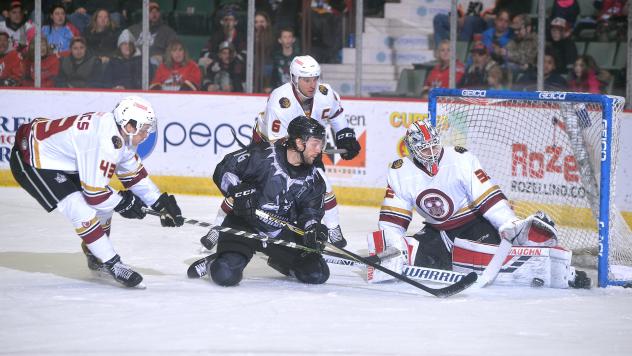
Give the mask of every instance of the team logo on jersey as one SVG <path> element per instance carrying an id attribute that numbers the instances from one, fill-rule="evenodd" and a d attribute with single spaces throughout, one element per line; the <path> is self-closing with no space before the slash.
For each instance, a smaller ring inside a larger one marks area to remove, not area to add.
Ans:
<path id="1" fill-rule="evenodd" d="M 282 97 L 279 101 L 281 108 L 289 108 L 291 104 L 289 99 L 285 97 Z"/>
<path id="2" fill-rule="evenodd" d="M 393 162 L 391 166 L 392 169 L 397 169 L 403 166 L 403 161 L 402 159 L 398 159 Z"/>
<path id="3" fill-rule="evenodd" d="M 461 146 L 455 146 L 454 148 L 456 152 L 461 153 L 461 154 L 467 152 L 467 149 Z"/>
<path id="4" fill-rule="evenodd" d="M 63 174 L 59 173 L 57 173 L 56 177 L 54 179 L 60 184 L 61 184 L 67 181 L 67 177 Z"/>
<path id="5" fill-rule="evenodd" d="M 450 197 L 440 190 L 434 189 L 428 189 L 423 191 L 417 196 L 416 205 L 434 219 L 438 221 L 444 221 L 451 217 L 454 211 L 454 205 Z"/>
<path id="6" fill-rule="evenodd" d="M 322 94 L 326 96 L 328 94 L 328 90 L 327 87 L 323 85 L 319 85 L 319 90 Z"/>
<path id="7" fill-rule="evenodd" d="M 112 136 L 112 142 L 114 146 L 115 149 L 119 149 L 123 146 L 121 138 L 117 136 Z"/>

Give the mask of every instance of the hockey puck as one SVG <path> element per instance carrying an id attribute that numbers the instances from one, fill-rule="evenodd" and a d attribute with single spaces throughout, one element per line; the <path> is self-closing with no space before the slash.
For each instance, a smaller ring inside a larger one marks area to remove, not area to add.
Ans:
<path id="1" fill-rule="evenodd" d="M 544 280 L 543 280 L 539 278 L 533 278 L 532 282 L 531 283 L 531 287 L 538 288 L 544 286 Z"/>

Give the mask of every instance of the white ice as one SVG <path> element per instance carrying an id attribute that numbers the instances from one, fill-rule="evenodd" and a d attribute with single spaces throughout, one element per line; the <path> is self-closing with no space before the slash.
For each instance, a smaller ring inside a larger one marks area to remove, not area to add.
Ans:
<path id="1" fill-rule="evenodd" d="M 261 257 L 255 256 L 246 269 L 243 280 L 237 287 L 222 288 L 206 280 L 189 280 L 186 276 L 187 265 L 201 257 L 199 239 L 206 231 L 198 227 L 162 228 L 155 216 L 132 221 L 116 216 L 113 222 L 113 243 L 125 262 L 135 267 L 145 278 L 146 290 L 132 290 L 108 284 L 94 278 L 87 268 L 77 237 L 69 223 L 57 212 L 48 214 L 25 192 L 16 188 L 0 188 L 0 354 L 40 355 L 163 354 L 186 355 L 212 354 L 321 355 L 628 355 L 632 353 L 632 290 L 619 287 L 587 290 L 560 290 L 493 286 L 479 290 L 468 290 L 446 299 L 438 299 L 404 283 L 367 285 L 358 271 L 342 266 L 331 266 L 331 279 L 324 285 L 303 285 L 272 270 Z M 365 234 L 376 227 L 377 208 L 342 206 L 341 211 L 342 226 L 352 251 L 366 252 Z M 177 196 L 184 215 L 212 222 L 220 200 L 210 197 Z"/>

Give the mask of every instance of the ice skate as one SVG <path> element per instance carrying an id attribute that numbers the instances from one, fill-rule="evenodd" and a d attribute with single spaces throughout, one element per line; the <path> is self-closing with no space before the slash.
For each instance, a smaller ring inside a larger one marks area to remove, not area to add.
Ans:
<path id="1" fill-rule="evenodd" d="M 347 242 L 342 233 L 340 226 L 338 226 L 332 229 L 328 229 L 328 239 L 330 243 L 337 247 L 342 248 L 344 248 L 347 244 Z"/>

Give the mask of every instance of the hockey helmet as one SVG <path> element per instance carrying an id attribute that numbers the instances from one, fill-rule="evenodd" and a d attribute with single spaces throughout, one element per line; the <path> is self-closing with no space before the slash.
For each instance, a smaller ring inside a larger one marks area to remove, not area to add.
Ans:
<path id="1" fill-rule="evenodd" d="M 303 56 L 296 56 L 292 61 L 290 65 L 290 76 L 292 84 L 298 92 L 298 79 L 302 77 L 320 77 L 321 73 L 321 69 L 319 63 L 312 57 L 308 55 Z"/>
<path id="2" fill-rule="evenodd" d="M 289 123 L 287 130 L 288 136 L 288 146 L 296 149 L 295 143 L 295 139 L 298 138 L 302 139 L 305 142 L 311 137 L 322 140 L 324 142 L 326 133 L 324 127 L 319 123 L 315 120 L 304 116 L 298 116 Z"/>
<path id="3" fill-rule="evenodd" d="M 435 128 L 429 123 L 426 121 L 416 121 L 409 126 L 404 141 L 409 152 L 417 162 L 423 165 L 428 171 L 434 175 L 438 172 L 438 165 L 440 156 L 442 149 L 439 135 Z"/>
<path id="4" fill-rule="evenodd" d="M 146 130 L 149 134 L 155 132 L 157 127 L 157 121 L 154 110 L 149 102 L 142 98 L 137 96 L 129 96 L 122 99 L 116 106 L 113 111 L 114 118 L 118 126 L 124 128 L 129 122 L 136 126 L 136 132 L 127 132 L 128 135 L 134 135 L 142 130 Z"/>

